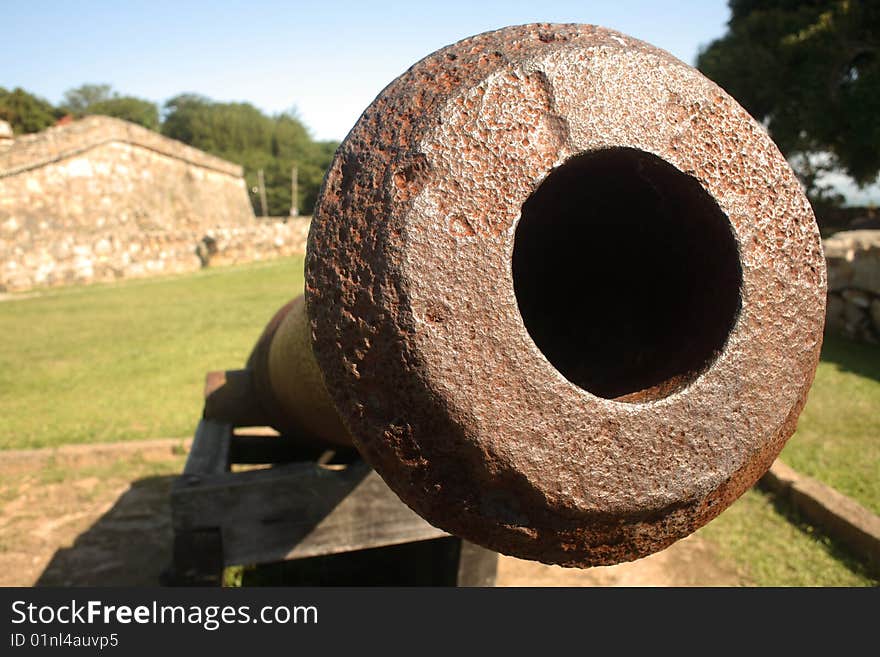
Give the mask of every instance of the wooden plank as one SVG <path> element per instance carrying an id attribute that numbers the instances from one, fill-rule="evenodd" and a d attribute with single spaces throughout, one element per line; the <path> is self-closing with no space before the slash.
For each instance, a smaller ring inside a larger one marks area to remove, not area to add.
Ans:
<path id="1" fill-rule="evenodd" d="M 176 486 L 193 482 L 196 478 L 224 473 L 228 471 L 228 464 L 229 449 L 232 433 L 232 425 L 203 418 L 199 423 L 184 469 L 183 476 L 177 480 Z"/>
<path id="2" fill-rule="evenodd" d="M 293 510 L 300 515 L 314 506 L 313 514 L 323 516 L 343 497 L 352 491 L 369 470 L 361 461 L 339 472 L 325 469 L 312 462 L 295 462 L 264 469 L 202 476 L 195 483 L 175 489 L 172 493 L 172 518 L 174 526 L 183 528 L 220 526 L 224 524 L 251 522 L 254 517 L 271 519 Z"/>
<path id="3" fill-rule="evenodd" d="M 342 470 L 329 470 L 312 463 L 295 463 L 267 469 L 204 478 L 198 485 L 177 489 L 173 493 L 173 522 L 176 529 L 200 527 L 221 527 L 226 565 L 256 563 L 345 552 L 446 536 L 445 532 L 432 526 L 404 505 L 373 470 L 361 460 Z"/>

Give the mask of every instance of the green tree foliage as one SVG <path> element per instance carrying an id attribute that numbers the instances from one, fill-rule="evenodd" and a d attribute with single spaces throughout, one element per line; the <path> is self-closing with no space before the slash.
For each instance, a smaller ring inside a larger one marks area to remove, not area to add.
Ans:
<path id="1" fill-rule="evenodd" d="M 102 115 L 120 118 L 153 130 L 158 131 L 160 126 L 158 106 L 154 103 L 143 99 L 130 96 L 116 96 L 112 98 L 94 103 L 88 107 L 86 113 Z"/>
<path id="2" fill-rule="evenodd" d="M 158 130 L 160 126 L 158 107 L 155 103 L 131 96 L 121 96 L 112 90 L 112 86 L 105 84 L 86 84 L 65 92 L 62 110 L 79 117 L 89 114 L 96 114 L 120 118 L 140 125 L 153 130 Z"/>
<path id="3" fill-rule="evenodd" d="M 175 97 L 166 102 L 164 107 L 165 117 L 162 128 L 163 134 L 220 156 L 230 158 L 251 152 L 269 152 L 273 122 L 250 103 L 216 103 L 206 98 L 192 94 L 183 94 Z"/>
<path id="4" fill-rule="evenodd" d="M 816 178 L 822 169 L 835 168 L 844 170 L 860 184 L 870 183 L 880 171 L 880 3 L 872 0 L 730 0 L 731 16 L 727 33 L 704 49 L 698 57 L 698 68 L 728 91 L 757 119 L 765 122 L 772 137 L 797 168 L 809 190 L 816 193 Z M 817 167 L 817 159 L 808 156 L 817 153 L 831 154 Z"/>
<path id="5" fill-rule="evenodd" d="M 0 120 L 4 120 L 10 124 L 15 134 L 21 134 L 37 132 L 53 125 L 62 114 L 59 110 L 55 109 L 50 103 L 19 88 L 9 91 L 0 86 Z"/>
<path id="6" fill-rule="evenodd" d="M 291 112 L 269 117 L 248 103 L 221 103 L 193 94 L 183 94 L 170 99 L 164 106 L 165 116 L 162 126 L 163 134 L 242 165 L 255 213 L 261 214 L 259 195 L 255 190 L 258 184 L 258 170 L 263 169 L 266 188 L 268 214 L 276 216 L 287 216 L 291 206 L 291 172 L 294 165 L 298 168 L 299 192 L 298 206 L 301 212 L 310 213 L 313 209 L 324 173 L 329 165 L 337 144 L 333 142 L 317 142 L 312 139 L 302 122 Z"/>
<path id="7" fill-rule="evenodd" d="M 71 114 L 78 115 L 82 115 L 88 113 L 89 109 L 92 105 L 106 101 L 113 97 L 112 87 L 108 84 L 85 84 L 69 90 L 65 92 L 63 101 L 61 107 Z"/>

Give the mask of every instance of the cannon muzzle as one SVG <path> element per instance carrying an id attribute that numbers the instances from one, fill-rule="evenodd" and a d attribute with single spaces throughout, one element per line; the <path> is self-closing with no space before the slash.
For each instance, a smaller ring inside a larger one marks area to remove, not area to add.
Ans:
<path id="1" fill-rule="evenodd" d="M 391 83 L 368 108 L 337 151 L 317 202 L 308 242 L 305 295 L 273 320 L 251 360 L 280 428 L 291 426 L 324 441 L 353 444 L 404 502 L 437 527 L 497 551 L 543 562 L 583 566 L 631 560 L 663 548 L 714 518 L 766 471 L 792 433 L 817 366 L 824 320 L 825 268 L 815 218 L 793 172 L 761 126 L 720 88 L 669 54 L 622 34 L 586 25 L 527 25 L 474 36 L 428 56 Z"/>

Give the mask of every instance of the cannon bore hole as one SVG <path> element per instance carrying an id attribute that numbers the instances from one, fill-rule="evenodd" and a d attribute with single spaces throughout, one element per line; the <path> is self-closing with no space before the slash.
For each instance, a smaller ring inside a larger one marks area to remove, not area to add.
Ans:
<path id="1" fill-rule="evenodd" d="M 514 288 L 524 325 L 540 351 L 567 380 L 600 397 L 633 403 L 662 398 L 684 387 L 710 366 L 722 349 L 740 311 L 742 274 L 735 237 L 726 216 L 697 181 L 658 157 L 636 149 L 618 148 L 581 153 L 551 172 L 523 206 L 516 232 L 512 263 Z"/>

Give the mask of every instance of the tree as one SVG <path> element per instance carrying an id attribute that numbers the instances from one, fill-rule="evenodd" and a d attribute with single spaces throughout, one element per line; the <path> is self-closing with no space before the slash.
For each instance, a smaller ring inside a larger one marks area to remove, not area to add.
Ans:
<path id="1" fill-rule="evenodd" d="M 114 96 L 111 85 L 107 84 L 84 84 L 79 87 L 71 89 L 65 92 L 62 108 L 72 114 L 80 116 L 89 112 L 91 106 L 108 100 Z"/>
<path id="2" fill-rule="evenodd" d="M 81 117 L 88 114 L 96 114 L 120 118 L 140 125 L 153 130 L 158 130 L 160 125 L 158 108 L 156 104 L 150 101 L 131 96 L 121 96 L 112 90 L 111 86 L 107 84 L 86 84 L 65 92 L 64 99 L 62 106 L 63 110 L 77 117 Z"/>
<path id="3" fill-rule="evenodd" d="M 731 16 L 726 34 L 706 47 L 698 56 L 698 68 L 730 93 L 758 120 L 764 122 L 773 139 L 793 164 L 813 197 L 822 193 L 815 182 L 824 169 L 844 170 L 861 185 L 871 183 L 880 171 L 880 4 L 873 0 L 730 0 Z"/>
<path id="4" fill-rule="evenodd" d="M 166 101 L 163 107 L 163 119 L 161 132 L 167 136 L 197 147 L 196 142 L 204 139 L 199 124 L 204 122 L 210 100 L 200 95 L 189 93 L 176 96 Z"/>
<path id="5" fill-rule="evenodd" d="M 258 170 L 263 169 L 266 188 L 268 211 L 271 216 L 286 216 L 291 206 L 291 170 L 295 163 L 298 169 L 299 183 L 299 207 L 304 214 L 311 212 L 315 203 L 319 187 L 337 144 L 330 142 L 315 142 L 295 113 L 289 111 L 270 118 L 249 103 L 219 103 L 195 94 L 182 94 L 165 102 L 162 131 L 165 135 L 242 165 L 255 212 L 261 213 L 259 195 L 253 191 L 257 184 Z"/>
<path id="6" fill-rule="evenodd" d="M 53 125 L 61 115 L 50 103 L 19 88 L 9 91 L 0 86 L 0 119 L 9 122 L 15 134 L 21 134 L 37 132 Z"/>
<path id="7" fill-rule="evenodd" d="M 94 103 L 88 106 L 85 113 L 102 115 L 120 118 L 140 125 L 149 129 L 158 131 L 160 126 L 158 108 L 156 104 L 146 100 L 130 96 L 115 96 L 115 97 Z"/>
<path id="8" fill-rule="evenodd" d="M 220 156 L 240 156 L 250 150 L 269 152 L 272 132 L 272 120 L 249 103 L 218 103 L 194 94 L 181 94 L 164 103 L 165 117 L 162 128 L 163 134 Z"/>

